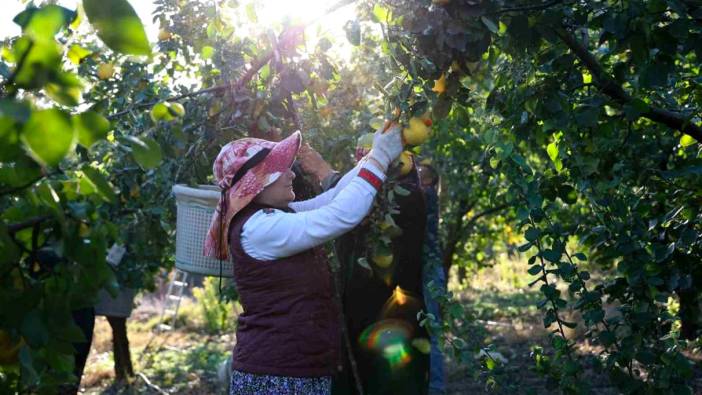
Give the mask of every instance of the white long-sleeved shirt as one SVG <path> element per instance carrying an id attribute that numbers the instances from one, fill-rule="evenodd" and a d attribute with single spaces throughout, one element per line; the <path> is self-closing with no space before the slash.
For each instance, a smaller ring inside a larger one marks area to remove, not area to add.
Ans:
<path id="1" fill-rule="evenodd" d="M 260 210 L 251 216 L 242 227 L 241 240 L 243 249 L 249 256 L 261 260 L 273 260 L 293 255 L 331 240 L 353 229 L 368 214 L 377 190 L 365 180 L 357 176 L 362 167 L 368 170 L 382 180 L 386 179 L 384 173 L 368 161 L 360 163 L 342 177 L 335 187 L 309 200 L 289 203 L 289 207 L 296 212 L 290 213 L 278 209 L 268 210 Z"/>

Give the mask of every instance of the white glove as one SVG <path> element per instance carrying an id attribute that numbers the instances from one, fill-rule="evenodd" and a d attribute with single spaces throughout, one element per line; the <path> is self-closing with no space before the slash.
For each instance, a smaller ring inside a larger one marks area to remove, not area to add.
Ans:
<path id="1" fill-rule="evenodd" d="M 403 150 L 402 138 L 401 133 L 401 129 L 398 124 L 394 124 L 386 131 L 384 133 L 382 128 L 375 132 L 372 148 L 369 154 L 369 158 L 374 160 L 381 166 L 381 170 L 386 172 L 389 165 L 393 161 L 400 155 Z"/>

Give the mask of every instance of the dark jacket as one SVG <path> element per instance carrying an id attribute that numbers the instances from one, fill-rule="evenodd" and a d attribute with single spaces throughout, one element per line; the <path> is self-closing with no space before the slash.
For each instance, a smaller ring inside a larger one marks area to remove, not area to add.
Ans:
<path id="1" fill-rule="evenodd" d="M 400 213 L 393 215 L 394 222 L 402 229 L 402 234 L 392 239 L 391 247 L 395 260 L 388 269 L 380 269 L 372 264 L 373 272 L 361 267 L 357 262 L 359 257 L 366 256 L 374 241 L 368 239 L 368 225 L 361 225 L 336 241 L 336 247 L 344 277 L 343 295 L 345 316 L 352 350 L 365 395 L 426 394 L 428 389 L 428 377 L 429 357 L 411 344 L 412 340 L 419 338 L 429 339 L 426 329 L 417 322 L 417 312 L 426 310 L 423 297 L 422 270 L 422 251 L 427 216 L 423 193 L 419 187 L 417 174 L 414 170 L 400 181 L 400 185 L 411 193 L 406 196 L 395 195 Z M 383 349 L 369 348 L 369 338 L 382 337 L 383 332 L 389 334 L 399 326 L 405 328 L 410 336 L 403 343 L 406 363 L 396 363 Z M 347 362 L 349 358 L 343 358 L 345 363 L 344 370 L 334 380 L 332 393 L 336 395 L 356 394 L 351 368 Z M 404 304 L 397 303 L 392 297 L 398 286 L 408 298 Z"/>
<path id="2" fill-rule="evenodd" d="M 329 268 L 325 252 L 320 246 L 292 256 L 271 261 L 260 261 L 243 252 L 240 237 L 243 225 L 256 211 L 265 208 L 252 203 L 234 217 L 230 230 L 230 246 L 234 264 L 234 278 L 244 311 L 239 317 L 237 331 L 237 342 L 234 349 L 232 367 L 237 370 L 250 373 L 297 377 L 315 377 L 333 375 L 338 362 L 340 342 L 338 316 L 333 299 L 333 292 Z"/>

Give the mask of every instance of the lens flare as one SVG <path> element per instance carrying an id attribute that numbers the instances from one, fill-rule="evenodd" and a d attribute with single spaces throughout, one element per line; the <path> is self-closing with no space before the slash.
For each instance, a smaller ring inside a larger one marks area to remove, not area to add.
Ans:
<path id="1" fill-rule="evenodd" d="M 397 285 L 393 293 L 393 296 L 398 304 L 399 305 L 404 305 L 407 301 L 408 295 L 398 286 Z"/>
<path id="2" fill-rule="evenodd" d="M 393 292 L 384 305 L 381 311 L 381 316 L 385 318 L 393 318 L 404 315 L 403 312 L 412 311 L 421 309 L 420 300 L 408 291 L 396 286 Z"/>
<path id="3" fill-rule="evenodd" d="M 405 343 L 399 343 L 397 344 L 393 344 L 388 346 L 383 349 L 383 355 L 388 361 L 390 365 L 393 369 L 402 367 L 406 365 L 411 361 L 411 357 L 408 352 Z"/>
<path id="4" fill-rule="evenodd" d="M 404 321 L 396 319 L 386 319 L 377 322 L 368 327 L 364 330 L 359 338 L 359 342 L 361 346 L 385 358 L 393 369 L 403 367 L 412 360 L 408 350 L 413 330 L 411 326 Z"/>

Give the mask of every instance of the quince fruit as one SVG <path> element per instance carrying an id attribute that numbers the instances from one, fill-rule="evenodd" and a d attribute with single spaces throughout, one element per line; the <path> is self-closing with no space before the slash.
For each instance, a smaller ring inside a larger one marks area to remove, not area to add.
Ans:
<path id="1" fill-rule="evenodd" d="M 165 29 L 160 29 L 158 35 L 158 40 L 160 41 L 164 41 L 168 40 L 172 38 L 172 33 Z"/>
<path id="2" fill-rule="evenodd" d="M 430 137 L 431 131 L 431 120 L 427 118 L 412 117 L 409 121 L 409 125 L 403 129 L 402 135 L 404 140 L 407 144 L 414 145 L 420 145 L 426 141 Z"/>
<path id="3" fill-rule="evenodd" d="M 390 266 L 392 264 L 394 257 L 392 253 L 378 253 L 380 254 L 376 254 L 372 257 L 372 261 L 379 267 L 382 268 L 386 268 Z"/>
<path id="4" fill-rule="evenodd" d="M 106 80 L 110 78 L 114 75 L 114 67 L 112 63 L 101 63 L 98 67 L 97 74 L 98 78 L 102 80 Z"/>
<path id="5" fill-rule="evenodd" d="M 412 169 L 414 165 L 412 157 L 412 153 L 411 153 L 407 151 L 403 151 L 400 155 L 399 160 L 401 165 L 400 168 L 400 174 L 404 176 L 405 175 L 409 173 Z"/>

